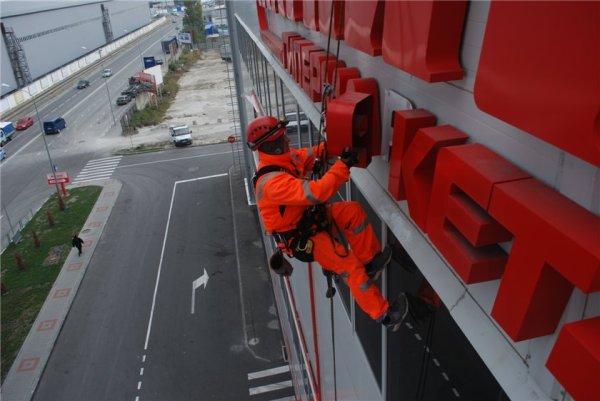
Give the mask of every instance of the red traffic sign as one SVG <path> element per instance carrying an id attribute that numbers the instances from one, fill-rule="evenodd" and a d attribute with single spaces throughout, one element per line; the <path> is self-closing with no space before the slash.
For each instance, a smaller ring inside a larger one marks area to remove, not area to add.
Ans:
<path id="1" fill-rule="evenodd" d="M 70 182 L 70 178 L 67 172 L 57 172 L 54 174 L 50 173 L 46 175 L 47 181 L 49 185 L 62 184 L 68 183 Z M 56 181 L 55 179 L 56 176 Z"/>
<path id="2" fill-rule="evenodd" d="M 236 140 L 236 137 L 234 135 L 230 135 L 227 139 L 229 143 L 233 144 Z"/>

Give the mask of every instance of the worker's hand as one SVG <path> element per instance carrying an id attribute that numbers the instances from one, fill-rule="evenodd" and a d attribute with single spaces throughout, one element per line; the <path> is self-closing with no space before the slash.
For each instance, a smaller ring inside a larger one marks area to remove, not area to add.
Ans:
<path id="1" fill-rule="evenodd" d="M 340 156 L 341 161 L 346 164 L 347 167 L 349 168 L 353 166 L 358 163 L 358 152 L 355 150 L 351 148 L 347 147 L 342 152 Z"/>

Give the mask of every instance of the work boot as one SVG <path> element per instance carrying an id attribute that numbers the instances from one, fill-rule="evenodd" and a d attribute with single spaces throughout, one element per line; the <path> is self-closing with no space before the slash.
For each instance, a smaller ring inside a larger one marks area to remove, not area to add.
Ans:
<path id="1" fill-rule="evenodd" d="M 377 253 L 370 262 L 365 265 L 365 269 L 371 283 L 374 283 L 380 276 L 383 269 L 388 265 L 391 260 L 392 256 L 392 249 L 387 245 L 382 251 Z"/>
<path id="2" fill-rule="evenodd" d="M 409 313 L 409 304 L 408 299 L 405 293 L 401 292 L 394 301 L 389 307 L 387 313 L 379 321 L 388 329 L 393 332 L 397 331 L 404 320 Z"/>

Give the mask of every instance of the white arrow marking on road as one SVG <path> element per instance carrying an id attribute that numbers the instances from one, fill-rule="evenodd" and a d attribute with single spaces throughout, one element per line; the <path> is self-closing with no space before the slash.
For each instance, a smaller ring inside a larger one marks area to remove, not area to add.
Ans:
<path id="1" fill-rule="evenodd" d="M 204 267 L 202 276 L 193 281 L 192 286 L 191 310 L 191 314 L 194 314 L 195 308 L 195 293 L 197 289 L 201 286 L 203 286 L 205 290 L 209 278 L 208 274 L 205 268 Z"/>

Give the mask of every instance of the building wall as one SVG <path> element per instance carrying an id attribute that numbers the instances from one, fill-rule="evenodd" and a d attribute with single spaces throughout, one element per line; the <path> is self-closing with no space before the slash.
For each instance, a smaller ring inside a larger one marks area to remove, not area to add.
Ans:
<path id="1" fill-rule="evenodd" d="M 427 109 L 438 117 L 438 125 L 451 124 L 469 135 L 471 141 L 488 147 L 594 214 L 600 214 L 600 169 L 480 110 L 474 102 L 473 89 L 489 8 L 489 2 L 470 2 L 467 15 L 461 50 L 461 63 L 466 73 L 463 80 L 430 84 L 385 63 L 381 57 L 371 57 L 341 43 L 339 56 L 348 66 L 357 67 L 363 77 L 374 77 L 378 81 L 382 102 L 386 93 L 393 91 L 410 100 L 416 107 Z M 467 338 L 474 344 L 500 383 L 505 389 L 513 383 L 523 383 L 515 372 L 492 362 L 495 344 L 488 339 L 497 338 L 513 357 L 521 362 L 528 380 L 533 380 L 548 398 L 563 398 L 562 388 L 545 367 L 545 363 L 563 323 L 600 314 L 600 294 L 587 295 L 575 288 L 557 331 L 552 335 L 514 343 L 496 326 L 493 333 L 475 337 L 473 333 L 474 322 L 463 319 L 459 323 Z M 372 391 L 374 386 L 360 382 L 366 360 L 360 353 L 352 355 L 345 353 L 338 356 L 341 365 L 358 367 L 338 371 L 338 386 L 371 391 L 348 399 L 360 399 L 364 396 L 378 398 L 377 391 Z M 267 10 L 270 30 L 278 35 L 285 31 L 295 31 L 326 49 L 327 39 L 324 34 L 307 29 L 302 23 L 295 23 Z M 482 310 L 491 323 L 490 312 L 497 292 L 499 280 L 468 286 L 467 294 L 473 307 Z M 260 38 L 255 2 L 234 2 L 233 12 Z M 387 184 L 387 163 L 383 157 L 368 168 L 384 189 Z M 381 104 L 381 122 L 391 122 L 390 109 Z M 345 338 L 347 350 L 358 348 L 355 335 Z M 388 143 L 391 131 L 384 123 L 384 144 Z M 412 228 L 409 235 L 420 235 L 423 243 L 427 243 L 427 238 Z M 391 226 L 398 224 L 387 217 L 382 222 Z M 319 313 L 319 319 L 327 319 L 327 313 Z M 429 244 L 429 251 L 435 255 L 435 249 Z M 407 216 L 406 205 L 399 205 Z M 426 265 L 418 265 L 418 269 L 427 269 Z M 336 43 L 332 41 L 332 53 Z M 301 293 L 306 289 L 298 288 Z M 310 327 L 310 320 L 305 324 Z"/>
<path id="2" fill-rule="evenodd" d="M 26 54 L 32 81 L 106 44 L 102 21 L 102 15 L 100 5 L 104 4 L 109 9 L 114 39 L 126 35 L 125 28 L 130 32 L 150 23 L 150 17 L 147 3 L 138 1 L 120 1 L 34 2 L 19 2 L 10 1 L 2 3 L 2 21 L 7 27 L 12 27 Z M 10 88 L 2 87 L 2 94 L 12 91 L 15 83 L 14 76 L 8 57 L 2 57 L 2 82 L 10 84 Z M 2 40 L 3 55 L 7 55 L 4 40 Z"/>

